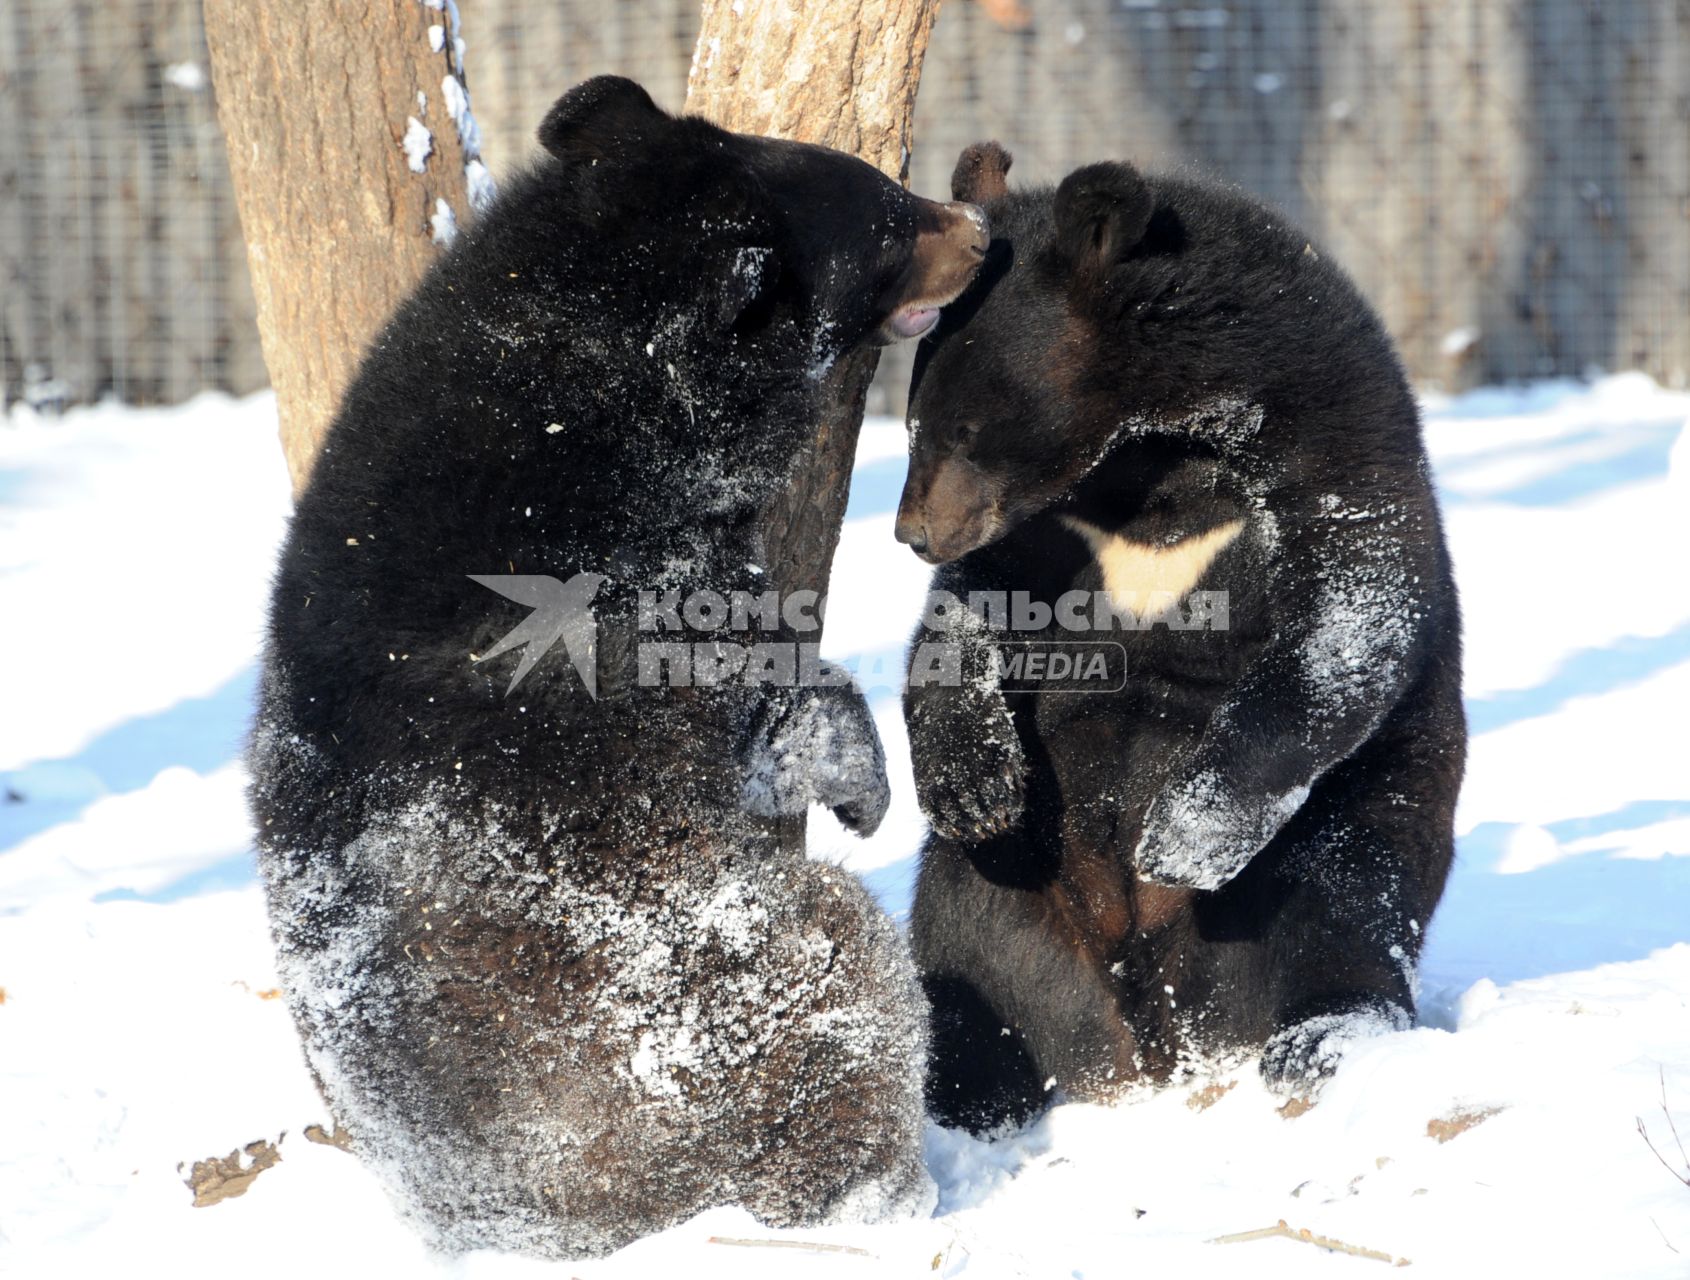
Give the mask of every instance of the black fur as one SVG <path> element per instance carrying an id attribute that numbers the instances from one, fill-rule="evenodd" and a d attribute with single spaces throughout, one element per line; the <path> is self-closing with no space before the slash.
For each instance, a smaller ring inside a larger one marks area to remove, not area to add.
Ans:
<path id="1" fill-rule="evenodd" d="M 912 459 L 898 534 L 941 565 L 933 586 L 953 592 L 1022 591 L 1043 602 L 1102 587 L 1098 558 L 1072 522 L 1163 549 L 1236 520 L 1244 525 L 1194 586 L 1228 593 L 1227 629 L 1154 628 L 1079 638 L 1053 623 L 1038 633 L 965 628 L 963 685 L 911 682 L 906 708 L 919 795 L 935 829 L 924 850 L 912 922 L 913 944 L 935 1009 L 928 1103 L 943 1122 L 985 1128 L 1035 1113 L 1051 1085 L 1083 1097 L 1171 1074 L 1196 1055 L 1264 1048 L 1263 1072 L 1287 1087 L 1316 1081 L 1358 1027 L 1404 1024 L 1414 1008 L 1413 966 L 1452 857 L 1452 817 L 1464 760 L 1458 608 L 1412 394 L 1379 321 L 1342 272 L 1274 209 L 1219 185 L 1108 164 L 1082 168 L 1057 188 L 1011 192 L 987 204 L 994 235 L 985 268 L 918 353 L 910 411 Z M 1118 693 L 1007 691 L 988 677 L 990 644 L 1005 639 L 1118 641 Z M 953 644 L 958 632 L 924 626 L 916 644 Z"/>
<path id="2" fill-rule="evenodd" d="M 934 270 L 975 270 L 984 224 L 911 196 L 860 161 L 817 147 L 748 138 L 661 113 L 636 84 L 602 78 L 562 98 L 540 130 L 546 153 L 443 258 L 374 344 L 343 403 L 297 511 L 277 572 L 260 713 L 251 754 L 261 859 L 285 984 L 311 1060 L 333 1109 L 405 1211 L 442 1247 L 599 1254 L 718 1203 L 740 1202 L 773 1224 L 906 1214 L 931 1194 L 919 1155 L 924 1024 L 916 978 L 898 935 L 849 876 L 775 853 L 774 822 L 819 799 L 864 831 L 878 823 L 888 794 L 872 721 L 855 689 L 647 688 L 634 679 L 637 591 L 763 591 L 760 520 L 819 417 L 835 361 L 878 337 L 894 307 L 935 304 Z M 506 695 L 520 654 L 477 660 L 525 615 L 469 575 L 600 575 L 596 702 L 559 649 Z"/>

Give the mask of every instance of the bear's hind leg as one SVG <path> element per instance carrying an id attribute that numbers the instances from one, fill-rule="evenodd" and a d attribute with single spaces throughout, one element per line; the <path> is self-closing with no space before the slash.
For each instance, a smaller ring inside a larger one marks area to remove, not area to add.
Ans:
<path id="1" fill-rule="evenodd" d="M 929 1112 L 940 1125 L 982 1133 L 1023 1125 L 1037 1114 L 1044 1102 L 1044 1091 L 1038 1068 L 1020 1035 L 1014 1033 L 977 988 L 964 976 L 948 975 L 923 978 L 931 1007 L 929 1067 L 926 1086 L 926 1101 Z"/>
<path id="2" fill-rule="evenodd" d="M 1413 1025 L 1419 951 L 1453 852 L 1448 812 L 1442 803 L 1408 804 L 1405 781 L 1370 751 L 1325 777 L 1303 809 L 1251 869 L 1228 889 L 1278 900 L 1264 936 L 1265 989 L 1258 988 L 1268 1023 L 1256 1035 L 1265 1043 L 1261 1070 L 1271 1085 L 1287 1091 L 1316 1086 L 1335 1070 L 1346 1049 L 1358 1040 Z"/>
<path id="3" fill-rule="evenodd" d="M 1038 866 L 1035 854 L 1013 832 L 975 846 L 932 837 L 924 850 L 911 923 L 911 943 L 933 1008 L 927 1099 L 935 1118 L 944 1124 L 982 1132 L 1032 1118 L 1058 1089 L 1071 1097 L 1104 1098 L 1139 1076 L 1136 1043 L 1124 1020 L 1115 985 L 1086 948 L 1058 904 L 1055 881 L 1036 876 L 1005 883 L 1003 876 Z"/>

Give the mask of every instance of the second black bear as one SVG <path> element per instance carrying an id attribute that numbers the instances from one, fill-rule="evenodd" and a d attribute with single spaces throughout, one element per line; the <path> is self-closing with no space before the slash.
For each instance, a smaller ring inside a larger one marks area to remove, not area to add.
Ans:
<path id="1" fill-rule="evenodd" d="M 1056 189 L 1007 190 L 1008 155 L 990 143 L 964 152 L 952 188 L 986 207 L 995 235 L 980 275 L 918 352 L 909 417 L 911 460 L 897 536 L 938 566 L 933 585 L 975 608 L 930 613 L 913 646 L 906 714 L 920 799 L 932 825 L 916 890 L 911 939 L 934 1007 L 928 1103 L 943 1122 L 983 1128 L 1031 1115 L 1053 1085 L 1082 1098 L 1169 1076 L 1196 1057 L 1259 1050 L 1269 1081 L 1291 1088 L 1318 1080 L 1355 1033 L 1411 1021 L 1418 951 L 1453 855 L 1452 818 L 1464 762 L 1458 607 L 1413 397 L 1383 327 L 1342 272 L 1276 211 L 1223 187 L 1104 163 L 1077 170 Z M 1081 666 L 1031 656 L 1042 651 L 1103 665 L 1058 687 L 1035 677 Z"/>

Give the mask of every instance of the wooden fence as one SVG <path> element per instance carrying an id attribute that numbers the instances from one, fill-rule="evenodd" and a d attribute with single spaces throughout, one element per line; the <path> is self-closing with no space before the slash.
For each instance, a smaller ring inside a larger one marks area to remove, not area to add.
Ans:
<path id="1" fill-rule="evenodd" d="M 211 98 L 198 0 L 0 0 L 0 378 L 4 404 L 84 402 L 111 394 L 138 403 L 174 402 L 208 386 L 245 392 L 265 384 L 245 257 Z"/>
<path id="2" fill-rule="evenodd" d="M 1052 181 L 1087 160 L 1112 157 L 1215 174 L 1276 201 L 1345 264 L 1384 315 L 1417 379 L 1439 385 L 1638 367 L 1675 386 L 1690 383 L 1690 0 L 948 0 L 937 25 L 918 106 L 913 185 L 940 195 L 957 151 L 971 140 L 995 136 L 1016 152 L 1018 181 Z M 5 401 L 176 400 L 209 385 L 242 392 L 264 380 L 193 0 L 0 0 L 0 371 Z M 533 126 L 562 87 L 599 71 L 635 75 L 668 107 L 680 105 L 698 17 L 693 0 L 462 0 L 473 101 L 495 173 L 528 157 Z M 883 359 L 877 407 L 899 409 L 909 353 Z"/>

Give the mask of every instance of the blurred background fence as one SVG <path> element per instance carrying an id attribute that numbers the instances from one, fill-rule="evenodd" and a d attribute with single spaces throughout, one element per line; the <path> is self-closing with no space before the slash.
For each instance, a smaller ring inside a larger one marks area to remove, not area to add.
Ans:
<path id="1" fill-rule="evenodd" d="M 1489 381 L 1638 367 L 1675 386 L 1690 384 L 1690 0 L 947 0 L 938 19 L 918 103 L 911 181 L 923 194 L 943 194 L 955 155 L 966 142 L 994 136 L 1014 151 L 1019 182 L 1053 182 L 1077 164 L 1108 156 L 1217 175 L 1273 200 L 1345 264 L 1385 317 L 1418 381 L 1453 388 Z M 138 403 L 174 402 L 208 386 L 242 393 L 264 384 L 245 262 L 216 121 L 197 0 L 0 0 L 0 385 L 5 403 L 76 404 L 111 394 Z M 471 94 L 495 174 L 525 161 L 535 123 L 563 87 L 610 70 L 641 79 L 665 107 L 680 107 L 698 19 L 694 0 L 462 0 Z M 909 352 L 884 358 L 874 407 L 899 412 Z"/>

